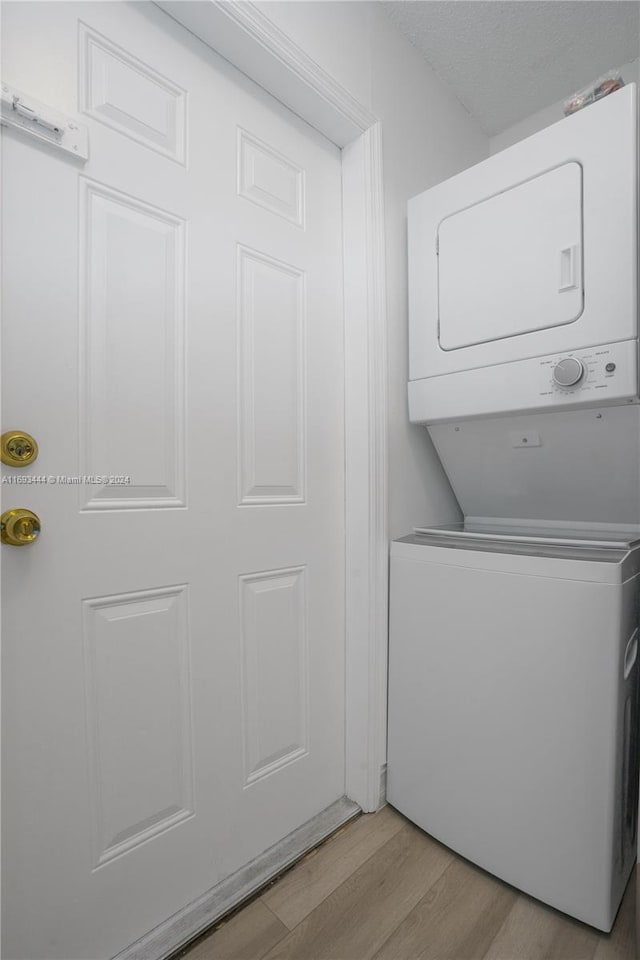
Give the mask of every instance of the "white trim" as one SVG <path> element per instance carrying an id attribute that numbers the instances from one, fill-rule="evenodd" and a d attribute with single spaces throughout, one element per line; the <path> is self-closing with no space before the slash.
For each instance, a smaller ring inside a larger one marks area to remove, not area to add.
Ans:
<path id="1" fill-rule="evenodd" d="M 268 92 L 336 144 L 343 147 L 374 124 L 377 118 L 279 28 L 250 0 L 235 2 L 231 0 L 156 0 L 157 5 Z"/>
<path id="2" fill-rule="evenodd" d="M 117 955 L 113 960 L 165 960 L 246 900 L 359 813 L 358 806 L 345 798 L 341 798 L 245 866 L 192 902 Z"/>
<path id="3" fill-rule="evenodd" d="M 158 6 L 343 149 L 343 197 L 345 310 L 346 572 L 346 794 L 366 811 L 376 810 L 383 800 L 386 747 L 387 578 L 388 560 L 386 484 L 387 451 L 385 242 L 381 125 L 374 116 L 249 0 L 241 2 L 159 0 Z"/>
<path id="4" fill-rule="evenodd" d="M 369 362 L 368 391 L 369 463 L 365 481 L 369 490 L 369 534 L 366 547 L 369 558 L 368 704 L 370 712 L 368 738 L 369 761 L 367 777 L 369 797 L 365 810 L 375 810 L 386 802 L 387 701 L 388 625 L 388 560 L 387 471 L 388 455 L 387 432 L 387 327 L 382 124 L 378 122 L 364 135 L 368 142 L 369 152 L 365 170 L 367 269 L 367 302 Z M 363 483 L 362 475 L 353 482 Z"/>
<path id="5" fill-rule="evenodd" d="M 345 415 L 347 604 L 346 613 L 346 793 L 367 811 L 375 810 L 385 799 L 381 792 L 381 775 L 386 759 L 387 569 L 388 560 L 386 490 L 386 316 L 381 125 L 377 123 L 343 150 L 343 208 L 345 303 Z"/>

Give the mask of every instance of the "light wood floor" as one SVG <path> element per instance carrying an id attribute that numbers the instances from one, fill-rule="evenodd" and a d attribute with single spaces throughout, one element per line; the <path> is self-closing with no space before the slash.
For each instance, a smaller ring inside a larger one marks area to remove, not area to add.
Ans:
<path id="1" fill-rule="evenodd" d="M 612 933 L 607 936 L 540 904 L 469 864 L 423 833 L 389 806 L 377 814 L 360 817 L 310 854 L 248 904 L 180 955 L 186 960 L 374 960 L 552 960 L 635 960 L 635 886 L 632 878 Z"/>

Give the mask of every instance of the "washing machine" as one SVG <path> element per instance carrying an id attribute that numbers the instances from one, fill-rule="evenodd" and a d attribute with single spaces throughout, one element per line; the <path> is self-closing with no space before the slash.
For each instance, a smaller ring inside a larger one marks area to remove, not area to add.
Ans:
<path id="1" fill-rule="evenodd" d="M 532 896 L 598 929 L 610 930 L 636 857 L 638 757 L 638 603 L 640 580 L 640 540 L 586 530 L 463 523 L 417 530 L 391 545 L 388 801 L 432 836 L 481 867 Z"/>

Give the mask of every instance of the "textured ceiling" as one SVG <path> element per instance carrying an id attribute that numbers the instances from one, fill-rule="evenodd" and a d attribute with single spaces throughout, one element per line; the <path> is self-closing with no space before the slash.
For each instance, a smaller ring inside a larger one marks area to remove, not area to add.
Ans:
<path id="1" fill-rule="evenodd" d="M 608 70 L 638 57 L 640 44 L 640 3 L 622 0 L 450 0 L 384 0 L 382 4 L 390 18 L 421 52 L 440 77 L 453 88 L 459 100 L 477 119 L 487 134 L 493 135 L 542 108 L 570 94 Z"/>

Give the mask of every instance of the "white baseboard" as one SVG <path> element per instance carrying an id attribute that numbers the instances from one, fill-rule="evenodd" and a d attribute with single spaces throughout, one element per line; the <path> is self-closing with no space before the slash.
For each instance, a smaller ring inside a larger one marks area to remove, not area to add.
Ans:
<path id="1" fill-rule="evenodd" d="M 344 796 L 228 878 L 211 889 L 117 955 L 113 960 L 165 960 L 253 894 L 315 846 L 360 812 L 360 807 Z"/>

